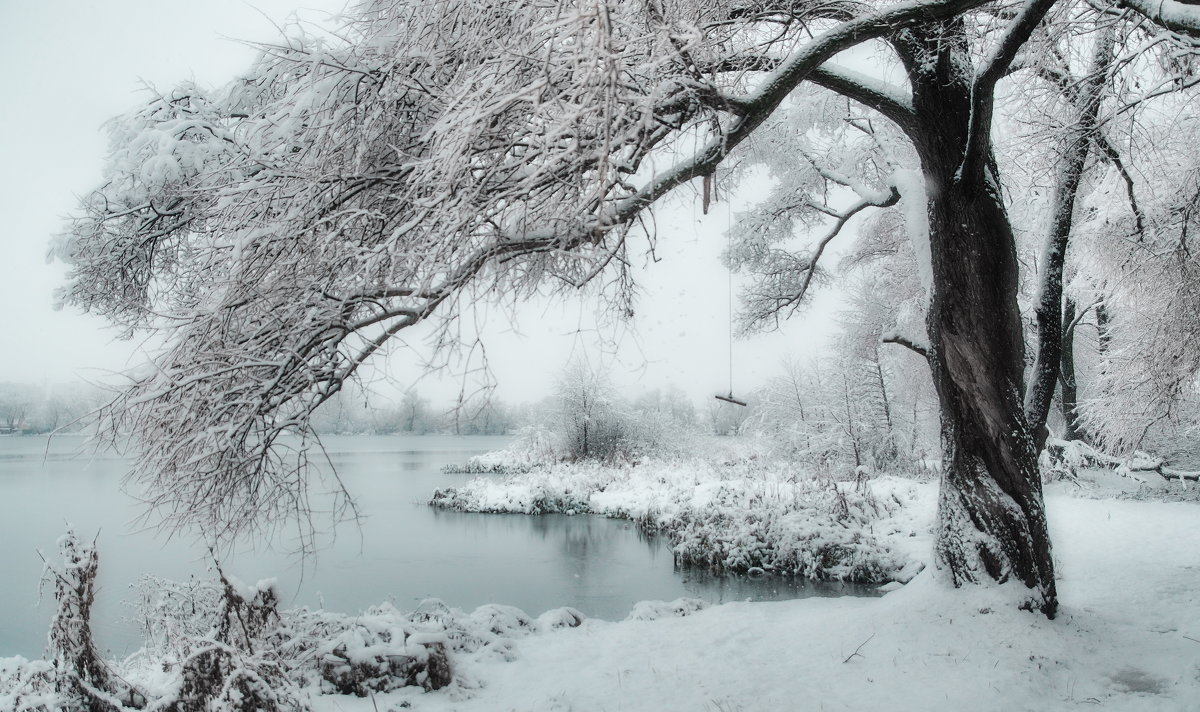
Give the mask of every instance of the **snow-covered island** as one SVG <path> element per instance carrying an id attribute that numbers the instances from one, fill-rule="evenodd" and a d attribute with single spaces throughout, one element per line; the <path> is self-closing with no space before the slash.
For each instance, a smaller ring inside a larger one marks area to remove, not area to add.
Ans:
<path id="1" fill-rule="evenodd" d="M 525 471 L 504 478 L 480 477 L 463 487 L 440 490 L 433 495 L 431 505 L 465 512 L 539 514 L 594 514 L 631 520 L 644 532 L 669 538 L 677 564 L 710 568 L 719 573 L 770 574 L 800 577 L 815 580 L 882 584 L 909 581 L 923 566 L 925 552 L 912 545 L 927 522 L 913 506 L 920 483 L 907 478 L 861 476 L 841 482 L 828 478 L 797 477 L 796 469 L 777 459 L 735 458 L 715 462 L 709 458 L 643 459 L 634 464 L 587 462 L 527 468 L 528 458 L 510 451 L 476 459 L 464 468 L 474 472 L 486 465 L 500 471 Z"/>

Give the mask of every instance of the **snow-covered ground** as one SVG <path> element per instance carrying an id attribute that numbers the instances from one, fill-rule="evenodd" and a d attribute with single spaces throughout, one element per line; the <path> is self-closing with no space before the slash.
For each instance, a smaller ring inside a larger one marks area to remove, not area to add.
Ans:
<path id="1" fill-rule="evenodd" d="M 1200 710 L 1200 505 L 1190 502 L 1140 501 L 1118 492 L 1128 481 L 1097 483 L 1091 482 L 1050 486 L 1047 501 L 1060 579 L 1061 614 L 1054 621 L 1018 609 L 1004 588 L 948 589 L 928 569 L 909 584 L 880 599 L 818 598 L 772 603 L 731 603 L 676 617 L 613 623 L 589 619 L 579 627 L 532 635 L 514 641 L 511 660 L 464 660 L 480 689 L 423 693 L 407 690 L 362 701 L 325 698 L 326 710 L 385 710 L 408 704 L 419 710 L 714 710 L 887 710 L 891 712 L 945 710 Z M 911 506 L 932 522 L 937 486 L 919 483 Z M 930 543 L 927 527 L 917 539 L 927 551 Z"/>
<path id="2" fill-rule="evenodd" d="M 1058 571 L 1061 613 L 1054 621 L 1016 608 L 1019 592 L 1011 587 L 947 588 L 930 568 L 882 598 L 817 598 L 771 603 L 730 603 L 713 607 L 691 600 L 639 603 L 622 623 L 583 619 L 575 610 L 559 609 L 535 619 L 507 606 L 485 606 L 469 614 L 428 602 L 411 615 L 385 606 L 356 617 L 302 611 L 284 614 L 283 636 L 293 645 L 301 632 L 328 629 L 338 634 L 295 659 L 296 669 L 353 661 L 410 671 L 416 685 L 424 684 L 433 645 L 446 652 L 453 682 L 428 692 L 417 685 L 359 696 L 328 693 L 313 667 L 297 696 L 321 711 L 371 712 L 413 709 L 431 712 L 518 710 L 540 711 L 693 710 L 886 710 L 890 712 L 945 710 L 1200 710 L 1200 504 L 1195 491 L 1172 484 L 1150 491 L 1130 480 L 1091 471 L 1077 481 L 1050 485 L 1047 500 Z M 886 528 L 908 521 L 902 555 L 928 558 L 937 484 L 880 478 L 872 485 L 895 496 L 893 511 L 872 526 Z M 144 655 L 116 667 L 143 687 L 170 689 L 173 672 Z M 45 670 L 12 658 L 0 661 L 0 709 L 34 709 L 7 695 L 20 671 Z M 609 483 L 603 488 L 615 501 L 624 496 Z M 504 501 L 521 501 L 511 492 Z"/>

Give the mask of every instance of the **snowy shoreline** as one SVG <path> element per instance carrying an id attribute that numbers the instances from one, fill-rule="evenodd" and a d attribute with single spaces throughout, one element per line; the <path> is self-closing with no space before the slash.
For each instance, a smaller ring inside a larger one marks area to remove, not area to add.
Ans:
<path id="1" fill-rule="evenodd" d="M 354 615 L 302 609 L 277 613 L 279 624 L 260 633 L 250 655 L 214 638 L 220 589 L 172 588 L 154 604 L 163 621 L 191 636 L 185 644 L 164 645 L 166 628 L 160 628 L 140 653 L 106 666 L 161 701 L 181 694 L 180 663 L 211 643 L 235 669 L 271 673 L 284 709 L 354 712 L 512 710 L 712 710 L 716 712 L 792 709 L 912 711 L 1109 709 L 1134 711 L 1195 711 L 1200 692 L 1200 504 L 1177 500 L 1174 484 L 1151 490 L 1111 474 L 1092 471 L 1075 481 L 1048 485 L 1047 500 L 1063 607 L 1055 621 L 1017 609 L 1019 585 L 950 588 L 928 569 L 881 598 L 840 597 L 708 606 L 696 600 L 638 603 L 624 621 L 609 623 L 562 607 L 535 618 L 511 606 L 485 605 L 468 614 L 432 600 L 405 614 L 386 604 Z M 560 501 L 658 522 L 705 504 L 737 527 L 746 523 L 731 516 L 738 502 L 723 494 L 743 487 L 764 510 L 800 500 L 807 509 L 840 501 L 828 484 L 810 489 L 766 465 L 727 462 L 700 473 L 693 464 L 646 462 L 642 478 L 623 468 L 592 466 L 539 470 L 514 478 L 483 477 L 453 497 L 531 511 L 545 505 L 547 492 L 561 492 Z M 849 481 L 836 484 L 892 503 L 864 525 L 907 560 L 926 561 L 931 547 L 937 484 L 882 476 L 868 483 Z M 0 710 L 40 711 L 60 708 L 53 660 L 0 659 Z M 269 598 L 270 582 L 247 586 L 233 581 L 228 589 L 247 611 Z M 209 596 L 208 617 L 190 620 L 165 613 L 196 596 Z M 759 485 L 744 480 L 748 467 L 758 468 Z"/>
<path id="2" fill-rule="evenodd" d="M 794 709 L 909 712 L 1110 709 L 1124 712 L 1195 711 L 1200 697 L 1200 528 L 1200 506 L 1193 502 L 1171 502 L 1171 485 L 1147 492 L 1110 473 L 1090 472 L 1078 483 L 1055 483 L 1047 487 L 1047 507 L 1054 539 L 1063 609 L 1055 620 L 1017 609 L 1020 586 L 950 588 L 930 569 L 883 598 L 813 598 L 779 602 L 727 603 L 678 618 L 614 623 L 589 619 L 578 627 L 523 638 L 513 646 L 514 661 L 481 661 L 472 671 L 487 685 L 465 699 L 399 690 L 387 703 L 432 712 L 486 710 L 701 710 L 717 712 Z M 931 524 L 936 501 L 936 483 L 914 483 L 913 515 Z M 910 550 L 928 556 L 932 533 L 927 525 L 910 542 Z M 350 712 L 368 712 L 370 705 L 336 705 Z"/>

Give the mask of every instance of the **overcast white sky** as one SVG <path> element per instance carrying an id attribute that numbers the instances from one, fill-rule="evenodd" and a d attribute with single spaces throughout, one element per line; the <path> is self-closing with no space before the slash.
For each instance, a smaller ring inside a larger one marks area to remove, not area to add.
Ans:
<path id="1" fill-rule="evenodd" d="M 253 52 L 233 39 L 266 40 L 278 35 L 268 17 L 280 22 L 295 10 L 297 0 L 210 0 L 200 3 L 171 0 L 0 0 L 0 217 L 0 381 L 59 382 L 121 368 L 132 359 L 133 345 L 115 341 L 99 319 L 52 309 L 52 292 L 64 277 L 62 265 L 45 263 L 48 242 L 74 207 L 77 197 L 98 183 L 107 145 L 101 123 L 137 104 L 142 80 L 164 88 L 185 77 L 213 87 L 224 83 L 249 64 Z M 628 393 L 675 384 L 697 398 L 728 390 L 728 314 L 725 272 L 719 260 L 727 218 L 723 204 L 702 220 L 699 207 L 684 199 L 658 213 L 659 259 L 639 274 L 644 291 L 634 319 L 621 333 L 593 331 L 594 303 L 584 298 L 563 303 L 530 305 L 512 325 L 506 316 L 493 318 L 488 326 L 487 352 L 504 400 L 520 401 L 541 398 L 573 352 L 609 368 Z M 749 388 L 776 371 L 786 352 L 809 353 L 834 329 L 829 316 L 834 300 L 826 297 L 808 318 L 794 320 L 780 333 L 734 343 L 735 389 Z M 400 389 L 417 378 L 417 368 L 401 353 L 386 365 Z M 308 0 L 300 12 L 306 19 L 319 20 L 343 8 L 342 0 Z M 422 380 L 418 390 L 440 399 L 458 391 L 457 379 Z"/>

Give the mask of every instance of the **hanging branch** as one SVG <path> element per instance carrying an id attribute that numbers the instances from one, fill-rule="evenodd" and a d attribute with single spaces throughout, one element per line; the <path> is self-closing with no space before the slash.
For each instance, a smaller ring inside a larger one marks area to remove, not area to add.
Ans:
<path id="1" fill-rule="evenodd" d="M 761 267 L 765 284 L 771 290 L 752 292 L 746 298 L 749 312 L 747 318 L 750 323 L 761 323 L 775 317 L 784 310 L 798 308 L 807 294 L 826 248 L 841 232 L 844 226 L 857 214 L 871 207 L 891 207 L 898 203 L 900 195 L 895 186 L 889 186 L 886 192 L 882 191 L 872 195 L 863 196 L 851 206 L 835 215 L 835 222 L 817 242 L 814 249 L 807 259 L 797 258 L 782 250 L 773 250 L 768 253 L 765 266 Z M 829 180 L 840 183 L 843 179 L 835 174 L 827 171 L 822 174 Z"/>

